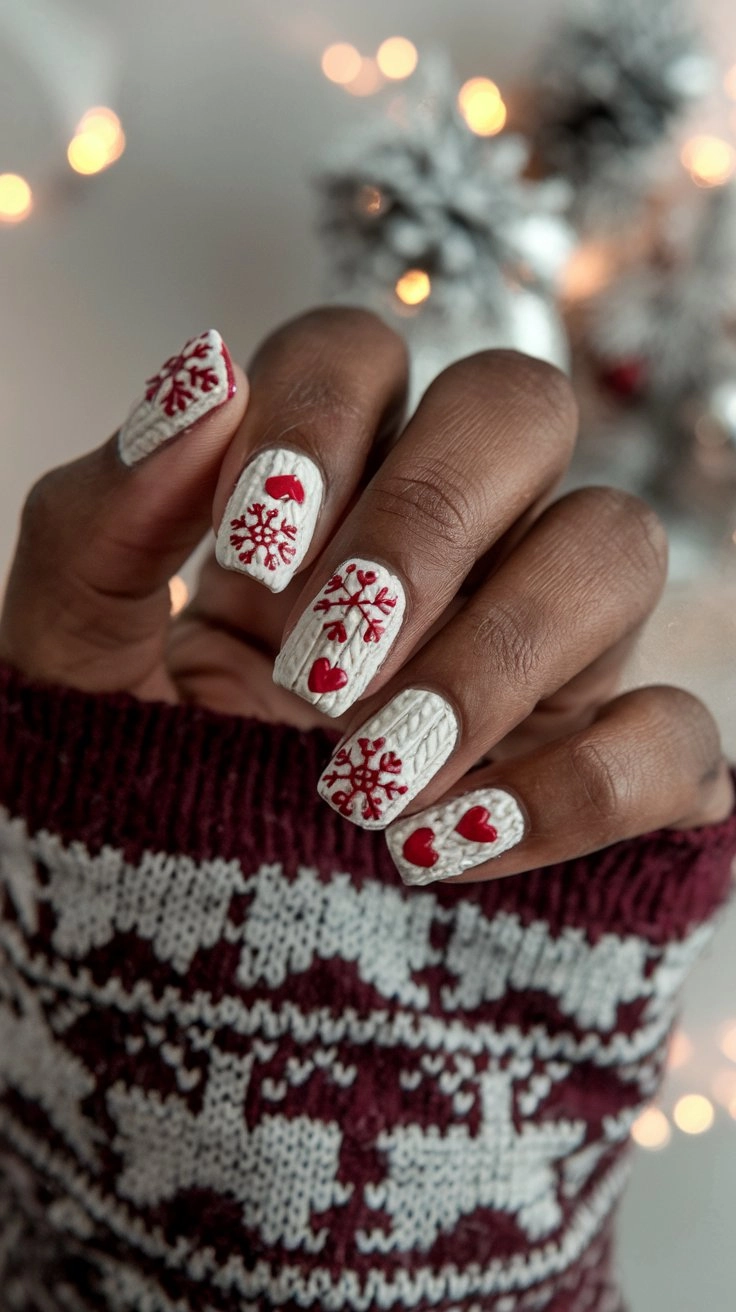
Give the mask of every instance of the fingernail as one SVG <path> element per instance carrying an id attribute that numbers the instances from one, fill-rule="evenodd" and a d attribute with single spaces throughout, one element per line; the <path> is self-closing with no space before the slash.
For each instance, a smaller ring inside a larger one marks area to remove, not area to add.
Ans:
<path id="1" fill-rule="evenodd" d="M 422 886 L 451 877 L 500 855 L 518 843 L 524 835 L 525 821 L 518 803 L 512 795 L 500 789 L 486 788 L 467 793 L 441 805 L 421 811 L 392 825 L 386 834 L 386 843 L 404 884 Z"/>
<path id="2" fill-rule="evenodd" d="M 317 466 L 309 457 L 284 448 L 261 451 L 243 470 L 227 505 L 217 538 L 216 555 L 218 562 L 225 568 L 241 572 L 263 583 L 273 592 L 279 592 L 287 586 L 306 554 L 312 538 L 322 499 L 323 481 Z"/>
<path id="3" fill-rule="evenodd" d="M 147 380 L 144 396 L 137 402 L 118 434 L 118 448 L 121 459 L 128 466 L 134 465 L 229 399 L 235 393 L 235 381 L 231 359 L 221 336 L 216 330 L 208 330 L 188 341 L 179 354 L 168 359 L 157 373 Z"/>
<path id="4" fill-rule="evenodd" d="M 307 607 L 276 660 L 273 677 L 276 683 L 294 692 L 329 715 L 338 717 L 360 696 L 383 663 L 400 628 L 405 608 L 405 594 L 399 579 L 382 565 L 353 557 L 344 563 Z"/>
<path id="5" fill-rule="evenodd" d="M 363 829 L 381 829 L 390 823 L 423 788 L 452 752 L 458 736 L 459 727 L 455 711 L 441 695 L 421 689 L 406 689 L 396 696 L 341 744 L 319 780 L 318 790 L 322 798 L 341 814 Z"/>

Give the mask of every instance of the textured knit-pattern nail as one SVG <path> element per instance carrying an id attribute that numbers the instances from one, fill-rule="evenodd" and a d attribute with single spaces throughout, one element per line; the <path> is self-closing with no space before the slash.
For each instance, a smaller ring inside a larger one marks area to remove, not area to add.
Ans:
<path id="1" fill-rule="evenodd" d="M 217 538 L 216 557 L 223 567 L 242 572 L 263 583 L 275 593 L 287 586 L 306 554 L 311 541 L 322 500 L 323 481 L 317 466 L 309 457 L 284 448 L 263 450 L 252 459 L 242 472 L 226 508 Z"/>
<path id="2" fill-rule="evenodd" d="M 520 807 L 512 795 L 500 789 L 486 788 L 467 793 L 448 802 L 415 814 L 392 825 L 385 835 L 389 850 L 404 883 L 408 885 L 424 885 L 451 877 L 500 855 L 515 845 L 524 837 L 525 823 Z"/>
<path id="3" fill-rule="evenodd" d="M 231 359 L 221 336 L 216 330 L 209 330 L 189 340 L 178 355 L 170 357 L 156 374 L 147 380 L 144 396 L 135 405 L 118 434 L 118 450 L 124 463 L 131 467 L 228 400 L 235 393 L 235 381 Z"/>
<path id="4" fill-rule="evenodd" d="M 332 716 L 340 715 L 361 695 L 384 661 L 401 625 L 405 607 L 405 594 L 399 579 L 382 565 L 354 557 L 344 563 L 305 610 L 278 657 L 274 669 L 274 680 Z"/>
<path id="5" fill-rule="evenodd" d="M 452 752 L 458 736 L 458 720 L 451 706 L 441 695 L 421 689 L 410 688 L 401 692 L 340 745 L 319 781 L 318 792 L 336 811 L 364 829 L 380 829 L 389 824 L 428 782 Z"/>

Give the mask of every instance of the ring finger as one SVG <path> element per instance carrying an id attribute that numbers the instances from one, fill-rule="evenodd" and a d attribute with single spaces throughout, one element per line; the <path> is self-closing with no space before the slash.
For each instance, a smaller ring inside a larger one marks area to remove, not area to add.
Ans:
<path id="1" fill-rule="evenodd" d="M 638 499 L 606 488 L 588 488 L 568 495 L 544 512 L 513 554 L 450 622 L 407 663 L 399 676 L 371 705 L 372 711 L 342 743 L 320 779 L 319 792 L 342 815 L 365 828 L 383 828 L 419 796 L 425 805 L 439 796 L 534 710 L 536 705 L 567 684 L 638 627 L 656 603 L 666 572 L 666 537 L 654 513 Z"/>

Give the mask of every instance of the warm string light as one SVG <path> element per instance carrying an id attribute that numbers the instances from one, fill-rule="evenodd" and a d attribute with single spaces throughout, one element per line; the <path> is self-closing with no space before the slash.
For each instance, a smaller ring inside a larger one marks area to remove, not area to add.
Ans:
<path id="1" fill-rule="evenodd" d="M 736 1023 L 730 1022 L 722 1034 L 719 1045 L 721 1051 L 726 1058 L 736 1064 Z"/>
<path id="2" fill-rule="evenodd" d="M 380 44 L 375 56 L 362 56 L 355 46 L 344 42 L 334 43 L 324 50 L 321 59 L 321 69 L 326 78 L 356 96 L 372 95 L 384 86 L 386 80 L 393 81 L 404 80 L 412 74 L 417 66 L 419 58 L 415 45 L 405 37 L 395 36 L 386 39 Z"/>
<path id="3" fill-rule="evenodd" d="M 607 244 L 590 242 L 575 249 L 562 272 L 560 280 L 560 291 L 563 298 L 568 301 L 584 301 L 601 291 L 611 280 L 614 274 L 614 263 L 610 248 Z"/>
<path id="4" fill-rule="evenodd" d="M 357 76 L 360 71 L 362 60 L 360 53 L 355 47 L 347 43 L 336 43 L 326 48 L 323 53 L 321 63 L 322 71 L 327 79 L 339 85 L 344 85 L 351 82 Z"/>
<path id="5" fill-rule="evenodd" d="M 693 1054 L 693 1044 L 685 1032 L 678 1029 L 673 1035 L 669 1046 L 667 1058 L 667 1069 L 672 1070 L 679 1069 L 689 1061 Z"/>
<path id="6" fill-rule="evenodd" d="M 170 609 L 170 615 L 175 616 L 181 612 L 187 604 L 189 597 L 189 589 L 184 579 L 179 575 L 175 575 L 169 581 Z"/>
<path id="7" fill-rule="evenodd" d="M 696 185 L 703 187 L 723 186 L 732 176 L 736 168 L 736 150 L 726 141 L 715 136 L 701 135 L 692 138 L 685 143 L 681 151 L 681 161 L 690 174 Z"/>
<path id="8" fill-rule="evenodd" d="M 630 1133 L 633 1140 L 639 1147 L 650 1150 L 658 1150 L 664 1148 L 671 1140 L 671 1128 L 667 1116 L 657 1107 L 648 1107 L 641 1112 L 632 1125 Z"/>
<path id="9" fill-rule="evenodd" d="M 715 1115 L 713 1105 L 708 1098 L 700 1094 L 689 1094 L 681 1097 L 675 1104 L 673 1111 L 673 1119 L 678 1128 L 684 1133 L 692 1135 L 699 1135 L 709 1130 L 713 1124 Z"/>
<path id="10" fill-rule="evenodd" d="M 84 175 L 93 175 L 107 168 L 119 159 L 125 148 L 125 137 L 118 116 L 108 107 L 94 107 L 86 112 L 78 124 L 74 136 L 68 146 L 67 155 L 70 166 L 77 172 Z"/>
<path id="11" fill-rule="evenodd" d="M 362 58 L 359 70 L 355 77 L 345 85 L 345 90 L 355 96 L 366 96 L 371 95 L 380 90 L 384 83 L 383 77 L 376 60 L 371 57 Z"/>
<path id="12" fill-rule="evenodd" d="M 727 72 L 724 79 L 724 87 L 727 95 L 732 99 L 736 100 L 736 63 Z"/>
<path id="13" fill-rule="evenodd" d="M 458 108 L 467 125 L 476 135 L 491 136 L 500 132 L 506 123 L 507 111 L 499 89 L 495 83 L 484 77 L 476 77 L 464 82 L 458 95 Z"/>
<path id="14" fill-rule="evenodd" d="M 416 68 L 418 61 L 418 51 L 411 41 L 403 37 L 398 36 L 385 39 L 379 47 L 376 56 L 378 66 L 382 74 L 390 80 L 402 80 L 411 75 Z"/>
<path id="15" fill-rule="evenodd" d="M 33 197 L 30 185 L 21 175 L 10 173 L 0 174 L 0 223 L 13 224 L 21 222 L 30 214 L 33 207 Z"/>
<path id="16" fill-rule="evenodd" d="M 431 280 L 426 271 L 419 269 L 409 269 L 399 278 L 395 286 L 395 291 L 398 298 L 404 305 L 412 307 L 419 305 L 427 299 L 431 292 Z"/>

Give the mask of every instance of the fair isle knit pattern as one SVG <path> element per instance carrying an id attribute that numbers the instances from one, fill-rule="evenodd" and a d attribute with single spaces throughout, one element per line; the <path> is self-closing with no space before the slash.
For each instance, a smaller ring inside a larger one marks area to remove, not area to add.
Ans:
<path id="1" fill-rule="evenodd" d="M 208 713 L 30 686 L 8 670 L 0 671 L 0 1206 L 0 1312 L 372 1312 L 376 1309 L 463 1312 L 622 1312 L 611 1263 L 612 1218 L 627 1177 L 630 1124 L 658 1087 L 682 981 L 711 936 L 714 914 L 727 895 L 736 821 L 689 834 L 660 832 L 569 864 L 475 887 L 402 887 L 380 837 L 355 829 L 314 797 L 315 782 L 331 751 L 331 738 Z"/>

